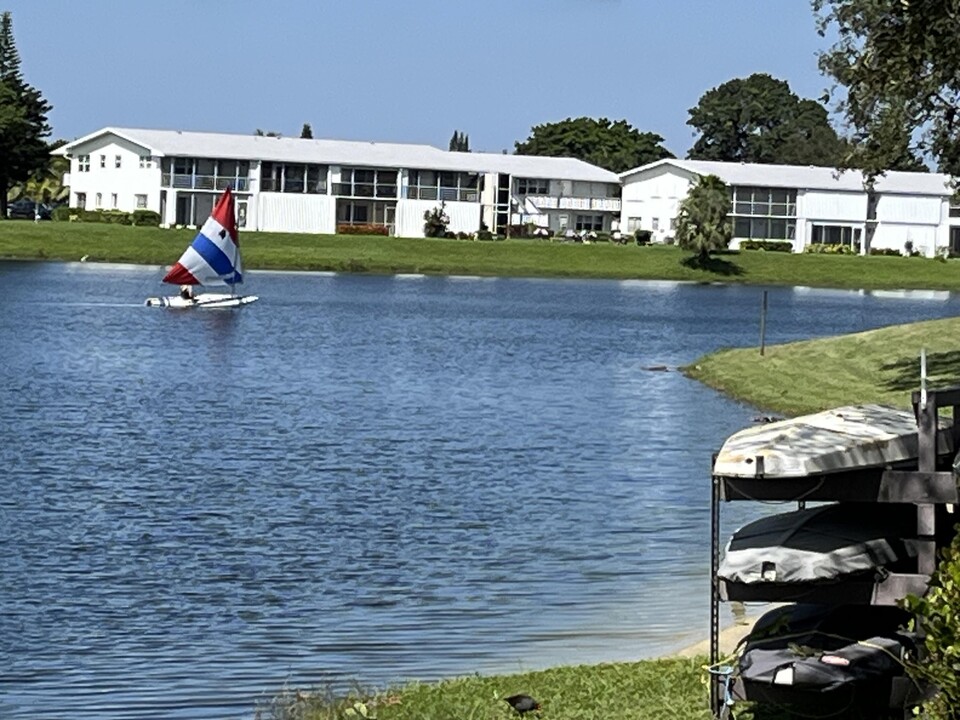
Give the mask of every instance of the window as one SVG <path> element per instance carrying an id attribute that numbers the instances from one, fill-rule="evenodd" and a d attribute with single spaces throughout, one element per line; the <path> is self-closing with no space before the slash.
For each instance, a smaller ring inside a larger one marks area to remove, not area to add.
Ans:
<path id="1" fill-rule="evenodd" d="M 677 218 L 671 218 L 670 221 L 670 230 L 672 231 L 676 230 L 677 226 Z"/>
<path id="2" fill-rule="evenodd" d="M 336 190 L 336 194 L 343 196 L 389 198 L 397 198 L 397 170 L 379 170 L 355 168 L 342 168 L 341 173 L 341 182 Z"/>
<path id="3" fill-rule="evenodd" d="M 582 230 L 589 231 L 603 231 L 603 215 L 575 215 L 575 230 L 578 231 Z"/>
<path id="4" fill-rule="evenodd" d="M 139 160 L 139 168 L 151 168 L 151 155 L 140 155 Z"/>
<path id="5" fill-rule="evenodd" d="M 949 217 L 955 218 L 960 216 L 960 205 L 956 205 L 951 203 L 949 210 Z"/>
<path id="6" fill-rule="evenodd" d="M 102 193 L 97 192 L 95 196 L 95 208 L 99 209 L 102 205 Z"/>
<path id="7" fill-rule="evenodd" d="M 106 155 L 101 154 L 100 157 L 100 167 L 105 169 L 106 165 Z"/>
<path id="8" fill-rule="evenodd" d="M 81 210 L 85 209 L 86 205 L 86 193 L 79 192 L 75 194 L 75 207 Z"/>
<path id="9" fill-rule="evenodd" d="M 732 215 L 734 237 L 741 239 L 790 240 L 795 238 L 796 218 L 796 191 L 782 188 L 744 187 L 734 186 L 731 191 Z"/>
<path id="10" fill-rule="evenodd" d="M 628 217 L 627 222 L 627 230 L 630 234 L 637 230 L 641 229 L 642 217 Z"/>
<path id="11" fill-rule="evenodd" d="M 78 172 L 90 172 L 90 155 L 81 155 L 77 157 L 78 163 Z"/>
<path id="12" fill-rule="evenodd" d="M 480 175 L 473 173 L 439 172 L 428 170 L 409 170 L 405 195 L 409 199 L 479 202 Z"/>
<path id="13" fill-rule="evenodd" d="M 653 218 L 652 221 L 652 228 L 655 232 L 659 230 L 659 218 Z"/>
<path id="14" fill-rule="evenodd" d="M 549 180 L 537 178 L 518 178 L 517 183 L 517 191 L 519 195 L 549 195 Z"/>
<path id="15" fill-rule="evenodd" d="M 141 209 L 145 209 L 147 206 L 147 194 L 135 194 L 135 204 L 136 208 Z"/>
<path id="16" fill-rule="evenodd" d="M 117 209 L 118 205 L 118 197 L 117 193 L 112 193 L 111 196 L 111 206 L 113 209 Z"/>
<path id="17" fill-rule="evenodd" d="M 859 249 L 861 233 L 861 229 L 849 226 L 827 225 L 814 224 L 812 227 L 812 232 L 811 243 L 816 244 L 845 245 Z"/>
<path id="18" fill-rule="evenodd" d="M 115 168 L 120 170 L 122 161 L 122 156 L 120 155 L 116 155 L 115 158 Z"/>

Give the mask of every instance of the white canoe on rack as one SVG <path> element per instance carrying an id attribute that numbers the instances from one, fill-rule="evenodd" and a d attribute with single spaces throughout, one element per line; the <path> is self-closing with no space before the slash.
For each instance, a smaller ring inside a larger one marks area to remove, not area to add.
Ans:
<path id="1" fill-rule="evenodd" d="M 902 464 L 916 459 L 918 454 L 917 423 L 913 411 L 881 405 L 871 404 L 840 407 L 822 412 L 744 429 L 729 437 L 720 450 L 714 463 L 713 474 L 720 477 L 785 479 L 814 476 L 867 468 Z M 937 452 L 942 455 L 952 450 L 948 422 L 941 421 L 937 442 Z"/>

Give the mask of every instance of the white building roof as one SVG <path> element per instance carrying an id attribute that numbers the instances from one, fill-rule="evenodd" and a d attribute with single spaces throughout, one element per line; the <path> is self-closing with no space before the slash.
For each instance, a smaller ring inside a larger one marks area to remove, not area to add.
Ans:
<path id="1" fill-rule="evenodd" d="M 841 170 L 825 167 L 743 163 L 672 159 L 665 159 L 621 173 L 619 177 L 625 181 L 631 176 L 666 165 L 675 167 L 694 175 L 715 175 L 729 185 L 747 186 L 780 187 L 807 190 L 845 191 L 864 192 L 863 175 L 859 170 Z M 876 191 L 886 193 L 949 196 L 953 194 L 948 174 L 890 171 L 876 179 Z"/>
<path id="2" fill-rule="evenodd" d="M 107 127 L 68 143 L 54 152 L 61 155 L 72 155 L 85 145 L 105 135 L 112 134 L 150 150 L 153 156 L 197 157 L 375 167 L 419 169 L 462 172 L 499 172 L 528 177 L 619 184 L 621 180 L 617 174 L 577 159 L 485 153 L 445 151 L 431 145 L 295 138 L 167 130 Z"/>

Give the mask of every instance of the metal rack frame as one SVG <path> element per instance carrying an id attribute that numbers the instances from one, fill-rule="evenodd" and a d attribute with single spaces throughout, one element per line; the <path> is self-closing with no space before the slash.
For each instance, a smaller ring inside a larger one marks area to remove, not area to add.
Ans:
<path id="1" fill-rule="evenodd" d="M 720 603 L 727 600 L 758 601 L 790 601 L 831 603 L 852 602 L 879 605 L 894 604 L 908 594 L 923 594 L 936 567 L 936 505 L 960 502 L 957 480 L 949 466 L 960 444 L 960 386 L 941 389 L 914 391 L 911 398 L 918 429 L 918 456 L 915 463 L 893 467 L 880 467 L 794 479 L 769 479 L 764 477 L 762 456 L 756 457 L 757 476 L 747 479 L 711 475 L 711 532 L 710 665 L 719 663 Z M 917 538 L 913 543 L 917 552 L 917 574 L 891 573 L 872 582 L 862 580 L 803 590 L 778 588 L 779 592 L 752 588 L 719 580 L 718 575 L 721 548 L 720 525 L 722 503 L 737 500 L 795 500 L 802 505 L 805 500 L 910 503 L 917 506 Z M 951 408 L 955 421 L 950 429 L 949 455 L 938 455 L 937 442 L 940 409 Z M 723 705 L 723 678 L 712 674 L 710 685 L 710 706 L 714 716 L 719 718 Z"/>

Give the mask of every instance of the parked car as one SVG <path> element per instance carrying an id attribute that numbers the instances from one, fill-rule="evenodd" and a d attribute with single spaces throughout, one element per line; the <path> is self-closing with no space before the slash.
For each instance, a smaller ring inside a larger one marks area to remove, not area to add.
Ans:
<path id="1" fill-rule="evenodd" d="M 52 216 L 52 212 L 49 206 L 42 203 L 37 204 L 33 200 L 26 198 L 22 198 L 8 204 L 7 217 L 13 219 L 35 219 L 38 214 L 41 220 L 50 220 Z"/>

